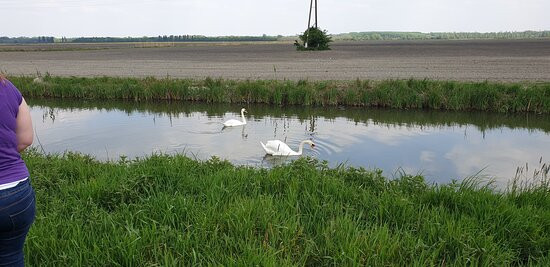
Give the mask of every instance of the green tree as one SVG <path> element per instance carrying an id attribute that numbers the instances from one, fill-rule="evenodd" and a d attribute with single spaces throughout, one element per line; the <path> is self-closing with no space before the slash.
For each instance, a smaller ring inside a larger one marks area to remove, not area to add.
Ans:
<path id="1" fill-rule="evenodd" d="M 310 50 L 330 50 L 329 43 L 332 42 L 331 36 L 328 35 L 326 31 L 327 30 L 323 31 L 315 27 L 308 28 L 303 34 L 299 36 L 301 43 L 296 40 L 294 44 L 299 51 Z"/>

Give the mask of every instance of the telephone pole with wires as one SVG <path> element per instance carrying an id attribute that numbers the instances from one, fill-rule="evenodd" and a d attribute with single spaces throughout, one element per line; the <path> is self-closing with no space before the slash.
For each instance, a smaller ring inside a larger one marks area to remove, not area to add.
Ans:
<path id="1" fill-rule="evenodd" d="M 310 0 L 310 7 L 309 14 L 307 31 L 306 35 L 306 39 L 305 44 L 304 44 L 307 49 L 308 46 L 308 37 L 310 28 L 315 27 L 313 28 L 318 28 L 318 14 L 317 9 L 318 5 L 317 0 Z M 314 22 L 312 25 L 311 21 L 312 17 L 312 12 L 314 16 Z"/>

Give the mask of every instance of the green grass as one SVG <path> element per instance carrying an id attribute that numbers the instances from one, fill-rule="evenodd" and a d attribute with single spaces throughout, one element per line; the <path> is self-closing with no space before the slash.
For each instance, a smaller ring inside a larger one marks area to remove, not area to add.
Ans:
<path id="1" fill-rule="evenodd" d="M 64 155 L 43 155 L 31 151 L 24 154 L 37 195 L 37 217 L 27 240 L 25 250 L 27 262 L 34 266 L 140 266 L 213 265 L 324 266 L 328 265 L 411 266 L 481 265 L 488 266 L 550 264 L 550 189 L 547 184 L 504 192 L 498 192 L 473 180 L 437 186 L 426 184 L 421 176 L 405 176 L 396 180 L 387 180 L 380 172 L 341 167 L 332 169 L 321 163 L 304 158 L 269 170 L 234 166 L 227 162 L 214 159 L 202 163 L 183 156 L 154 155 L 145 159 L 103 163 L 86 156 L 71 153 Z"/>
<path id="2" fill-rule="evenodd" d="M 401 109 L 424 109 L 469 111 L 473 110 L 503 112 L 521 112 L 550 113 L 550 83 L 529 83 L 458 82 L 452 81 L 418 80 L 397 80 L 375 81 L 364 80 L 348 81 L 321 81 L 229 80 L 207 78 L 203 80 L 175 79 L 102 77 L 92 78 L 68 77 L 53 77 L 46 75 L 40 83 L 33 83 L 33 77 L 9 77 L 26 97 L 42 97 L 92 99 L 121 99 L 137 101 L 156 100 L 164 100 L 177 101 L 182 100 L 215 103 L 263 103 L 279 105 L 324 106 L 342 106 L 379 107 Z"/>

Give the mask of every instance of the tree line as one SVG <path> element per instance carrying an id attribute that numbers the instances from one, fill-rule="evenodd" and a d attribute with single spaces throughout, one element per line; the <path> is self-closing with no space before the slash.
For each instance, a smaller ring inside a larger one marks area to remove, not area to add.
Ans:
<path id="1" fill-rule="evenodd" d="M 0 37 L 0 43 L 17 44 L 44 43 L 52 43 L 56 42 L 67 43 L 98 43 L 121 42 L 227 42 L 250 41 L 276 41 L 284 37 L 282 36 L 269 36 L 265 35 L 259 36 L 227 36 L 213 37 L 198 35 L 160 35 L 153 37 L 89 37 L 67 38 L 66 37 L 56 38 L 49 36 L 27 37 Z M 332 40 L 350 40 L 354 41 L 369 40 L 430 40 L 434 39 L 449 40 L 480 39 L 543 39 L 550 38 L 550 31 L 525 31 L 523 32 L 490 32 L 486 33 L 470 32 L 433 32 L 429 33 L 415 32 L 356 32 L 337 34 L 332 35 Z"/>
<path id="2" fill-rule="evenodd" d="M 334 40 L 429 40 L 433 39 L 452 40 L 475 39 L 537 39 L 550 38 L 550 31 L 525 31 L 523 32 L 490 32 L 486 33 L 472 32 L 434 32 L 430 33 L 414 32 L 355 32 L 333 35 Z"/>
<path id="3" fill-rule="evenodd" d="M 230 36 L 212 37 L 197 35 L 161 35 L 154 37 L 88 37 L 68 38 L 64 37 L 58 38 L 40 36 L 42 37 L 0 37 L 0 43 L 22 44 L 37 43 L 52 43 L 56 42 L 65 43 L 98 43 L 121 42 L 216 42 L 249 41 L 274 41 L 283 36 L 269 36 L 265 35 L 261 36 Z"/>
<path id="4" fill-rule="evenodd" d="M 12 38 L 8 37 L 0 37 L 0 43 L 8 43 L 15 44 L 22 43 L 20 44 L 39 43 L 52 43 L 56 42 L 54 37 L 44 36 L 40 36 L 38 37 L 16 37 Z"/>
<path id="5" fill-rule="evenodd" d="M 205 42 L 228 41 L 276 41 L 278 37 L 262 35 L 264 36 L 230 36 L 212 37 L 197 35 L 166 35 L 160 36 L 155 37 L 85 37 L 75 38 L 70 41 L 76 43 L 84 43 L 107 42 Z"/>

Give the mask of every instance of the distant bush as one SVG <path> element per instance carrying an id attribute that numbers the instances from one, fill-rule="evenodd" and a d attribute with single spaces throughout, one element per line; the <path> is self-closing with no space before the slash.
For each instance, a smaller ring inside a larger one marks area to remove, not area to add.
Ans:
<path id="1" fill-rule="evenodd" d="M 313 50 L 330 50 L 329 43 L 333 41 L 330 36 L 326 32 L 314 27 L 307 29 L 303 34 L 299 36 L 301 42 L 295 41 L 294 45 L 295 45 L 298 51 Z"/>

